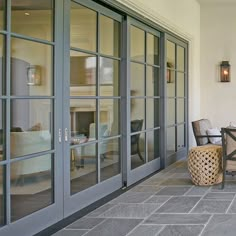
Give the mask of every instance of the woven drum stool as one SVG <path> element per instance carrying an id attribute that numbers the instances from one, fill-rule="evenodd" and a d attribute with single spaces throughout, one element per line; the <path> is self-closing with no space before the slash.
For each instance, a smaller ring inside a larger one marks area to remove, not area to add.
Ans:
<path id="1" fill-rule="evenodd" d="M 189 151 L 188 160 L 188 169 L 190 173 L 192 180 L 192 182 L 196 185 L 211 185 L 216 184 L 222 182 L 222 148 L 221 146 L 213 145 L 209 145 L 204 146 L 200 146 L 194 147 Z"/>

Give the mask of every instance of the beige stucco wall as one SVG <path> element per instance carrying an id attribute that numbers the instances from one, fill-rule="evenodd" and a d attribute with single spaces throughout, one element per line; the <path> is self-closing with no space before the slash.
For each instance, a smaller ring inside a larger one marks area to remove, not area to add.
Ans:
<path id="1" fill-rule="evenodd" d="M 195 0 L 147 0 L 116 0 L 119 2 L 131 8 L 136 11 L 160 25 L 166 28 L 190 42 L 189 43 L 189 123 L 193 120 L 197 119 L 201 117 L 200 110 L 200 8 L 199 3 Z M 195 141 L 192 132 L 191 124 L 190 124 L 189 135 L 189 140 L 190 146 L 195 145 Z"/>
<path id="2" fill-rule="evenodd" d="M 236 72 L 236 56 L 235 52 L 236 48 L 236 33 L 235 29 L 236 15 L 236 1 L 235 3 L 221 4 L 205 4 L 201 5 L 201 116 L 210 119 L 212 122 L 213 126 L 218 127 L 227 126 L 232 121 L 236 124 L 236 114 L 235 110 L 236 104 L 236 94 L 235 90 L 236 84 L 236 80 L 235 76 Z M 219 83 L 219 64 L 224 60 L 228 60 L 231 65 L 231 83 Z"/>

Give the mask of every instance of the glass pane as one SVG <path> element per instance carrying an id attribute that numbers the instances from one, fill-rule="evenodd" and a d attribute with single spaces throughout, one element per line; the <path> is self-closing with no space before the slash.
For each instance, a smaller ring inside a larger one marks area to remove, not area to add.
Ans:
<path id="1" fill-rule="evenodd" d="M 160 96 L 160 88 L 159 84 L 160 80 L 159 73 L 159 68 L 151 67 L 152 66 L 147 66 L 146 68 L 147 72 L 146 83 L 146 95 L 149 96 Z"/>
<path id="2" fill-rule="evenodd" d="M 175 68 L 175 44 L 167 40 L 167 67 L 174 68 Z"/>
<path id="3" fill-rule="evenodd" d="M 112 19 L 102 15 L 100 17 L 100 52 L 103 54 L 111 55 L 114 56 L 119 57 L 120 51 L 120 23 Z"/>
<path id="4" fill-rule="evenodd" d="M 147 63 L 158 65 L 159 63 L 159 41 L 158 37 L 155 36 L 151 34 L 147 33 Z"/>
<path id="5" fill-rule="evenodd" d="M 159 126 L 159 104 L 160 100 L 158 99 L 146 99 L 146 118 L 147 128 L 154 128 Z"/>
<path id="6" fill-rule="evenodd" d="M 175 71 L 167 69 L 167 94 L 168 97 L 175 97 Z"/>
<path id="7" fill-rule="evenodd" d="M 145 112 L 144 108 L 145 104 L 145 100 L 143 99 L 131 99 L 131 120 L 140 120 L 144 121 L 142 123 L 141 129 L 142 129 L 146 128 L 144 127 L 145 121 L 144 123 Z"/>
<path id="8" fill-rule="evenodd" d="M 5 181 L 5 166 L 0 166 L 0 227 L 4 225 L 5 223 L 5 211 L 6 205 L 5 198 L 6 200 L 5 195 L 5 187 L 4 189 Z"/>
<path id="9" fill-rule="evenodd" d="M 6 5 L 5 4 L 5 0 L 0 0 L 0 30 L 6 29 L 5 28 L 5 11 Z"/>
<path id="10" fill-rule="evenodd" d="M 132 60 L 143 61 L 144 61 L 145 57 L 145 40 L 144 35 L 145 37 L 145 32 L 137 27 L 131 26 L 130 29 L 130 56 Z"/>
<path id="11" fill-rule="evenodd" d="M 4 119 L 5 119 L 5 104 L 2 100 L 0 103 L 0 161 L 5 160 L 6 158 L 5 154 L 6 148 L 6 135 Z"/>
<path id="12" fill-rule="evenodd" d="M 114 139 L 110 140 L 104 141 L 99 144 L 100 146 L 100 164 L 101 168 L 100 173 L 101 181 L 103 181 L 120 173 L 120 139 Z"/>
<path id="13" fill-rule="evenodd" d="M 96 94 L 96 67 L 97 69 L 96 62 L 96 56 L 89 54 L 82 53 L 74 51 L 70 51 L 70 96 L 95 96 Z"/>
<path id="14" fill-rule="evenodd" d="M 177 70 L 182 71 L 184 71 L 185 67 L 184 69 L 184 48 L 180 46 L 177 46 Z"/>
<path id="15" fill-rule="evenodd" d="M 120 100 L 116 99 L 101 99 L 100 102 L 100 124 L 99 137 L 101 138 L 105 138 L 111 136 L 119 135 L 120 133 Z"/>
<path id="16" fill-rule="evenodd" d="M 144 65 L 136 63 L 131 63 L 131 80 L 130 82 L 131 96 L 144 96 L 145 90 L 145 78 L 144 69 Z"/>
<path id="17" fill-rule="evenodd" d="M 152 160 L 157 158 L 160 157 L 160 137 L 159 130 L 155 130 L 151 132 L 148 132 L 147 135 L 147 143 L 148 161 L 152 161 Z"/>
<path id="18" fill-rule="evenodd" d="M 50 205 L 54 202 L 54 192 L 53 185 L 54 187 L 53 178 L 54 172 L 52 168 L 53 157 L 49 154 L 47 155 L 41 156 L 28 159 L 21 161 L 15 162 L 11 164 L 11 189 L 10 187 L 11 195 L 11 221 L 15 221 L 23 217 Z"/>
<path id="19" fill-rule="evenodd" d="M 184 122 L 185 118 L 184 120 L 185 113 L 184 104 L 185 100 L 183 99 L 177 99 L 177 123 L 178 123 Z"/>
<path id="20" fill-rule="evenodd" d="M 71 99 L 70 101 L 71 131 L 71 135 L 72 143 L 70 144 L 74 145 L 75 139 L 81 139 L 82 137 L 83 143 L 85 138 L 89 138 L 86 142 L 92 141 L 97 138 L 95 125 L 97 121 L 96 114 L 96 100 L 94 99 Z"/>
<path id="21" fill-rule="evenodd" d="M 52 87 L 53 79 L 52 75 L 53 73 L 52 50 L 52 46 L 26 40 L 12 38 L 11 53 L 11 95 L 23 95 L 27 96 L 42 95 L 46 96 L 48 95 L 52 95 Z"/>
<path id="22" fill-rule="evenodd" d="M 171 125 L 175 124 L 175 99 L 167 99 L 167 125 Z"/>
<path id="23" fill-rule="evenodd" d="M 97 179 L 96 168 L 97 160 L 96 156 L 97 156 L 96 144 L 92 144 L 84 146 L 72 148 L 71 151 L 71 170 L 70 174 L 71 186 L 71 195 L 72 195 L 83 190 L 88 188 L 96 184 L 97 183 Z"/>
<path id="24" fill-rule="evenodd" d="M 10 134 L 11 142 L 11 158 L 13 158 L 38 152 L 40 152 L 52 149 L 52 143 L 53 139 L 52 132 L 52 124 L 53 116 L 52 101 L 46 99 L 42 100 L 36 99 L 14 99 L 11 103 L 11 136 Z"/>
<path id="25" fill-rule="evenodd" d="M 53 35 L 53 0 L 36 0 L 38 1 L 32 0 L 22 1 L 16 0 L 12 0 L 11 17 L 11 28 L 13 32 L 33 37 L 43 39 L 50 40 L 51 42 Z"/>
<path id="26" fill-rule="evenodd" d="M 5 65 L 4 67 L 5 61 L 4 61 L 5 59 L 5 52 L 4 54 L 5 47 L 5 43 L 4 36 L 0 35 L 0 95 L 4 94 L 5 96 L 5 85 L 6 81 L 5 76 Z"/>
<path id="27" fill-rule="evenodd" d="M 100 95 L 103 96 L 119 96 L 120 92 L 119 93 L 120 88 L 119 84 L 120 80 L 120 65 L 119 61 L 106 58 L 100 57 Z"/>
<path id="28" fill-rule="evenodd" d="M 139 134 L 132 135 L 131 138 L 131 169 L 137 168 L 139 166 L 143 165 L 145 162 L 145 133 L 137 133 Z"/>
<path id="29" fill-rule="evenodd" d="M 177 126 L 177 149 L 181 149 L 181 148 L 185 147 L 185 126 L 183 125 L 179 125 L 181 126 Z"/>
<path id="30" fill-rule="evenodd" d="M 177 75 L 177 97 L 184 97 L 185 95 L 185 90 L 184 85 L 185 87 L 184 78 L 184 73 L 182 73 L 178 72 Z"/>
<path id="31" fill-rule="evenodd" d="M 171 154 L 175 153 L 175 139 L 176 141 L 175 134 L 175 127 L 169 127 L 171 128 L 167 128 L 167 156 L 171 155 Z"/>
<path id="32" fill-rule="evenodd" d="M 97 14 L 96 12 L 85 7 L 79 4 L 72 2 L 71 1 L 70 24 L 70 43 L 71 47 L 74 47 L 88 50 L 92 51 L 96 51 L 96 46 L 97 18 Z"/>

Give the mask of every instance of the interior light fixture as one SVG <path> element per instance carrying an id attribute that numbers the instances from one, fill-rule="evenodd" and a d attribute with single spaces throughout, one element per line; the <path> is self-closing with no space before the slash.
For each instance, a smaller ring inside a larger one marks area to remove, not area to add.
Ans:
<path id="1" fill-rule="evenodd" d="M 230 82 L 230 66 L 229 61 L 222 61 L 220 65 L 220 81 L 223 82 Z"/>
<path id="2" fill-rule="evenodd" d="M 29 65 L 31 66 L 27 67 L 27 80 L 28 78 L 27 84 L 30 86 L 40 85 L 41 83 L 41 70 L 40 66 L 36 65 Z"/>

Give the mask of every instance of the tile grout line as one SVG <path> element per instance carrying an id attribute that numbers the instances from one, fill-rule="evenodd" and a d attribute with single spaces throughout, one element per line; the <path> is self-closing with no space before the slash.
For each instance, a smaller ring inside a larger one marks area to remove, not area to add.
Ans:
<path id="1" fill-rule="evenodd" d="M 206 227 L 212 218 L 213 218 L 214 214 L 211 214 L 211 215 L 206 223 L 205 225 L 204 223 L 204 226 L 200 234 L 199 235 L 199 236 L 203 236 L 202 235 Z"/>

